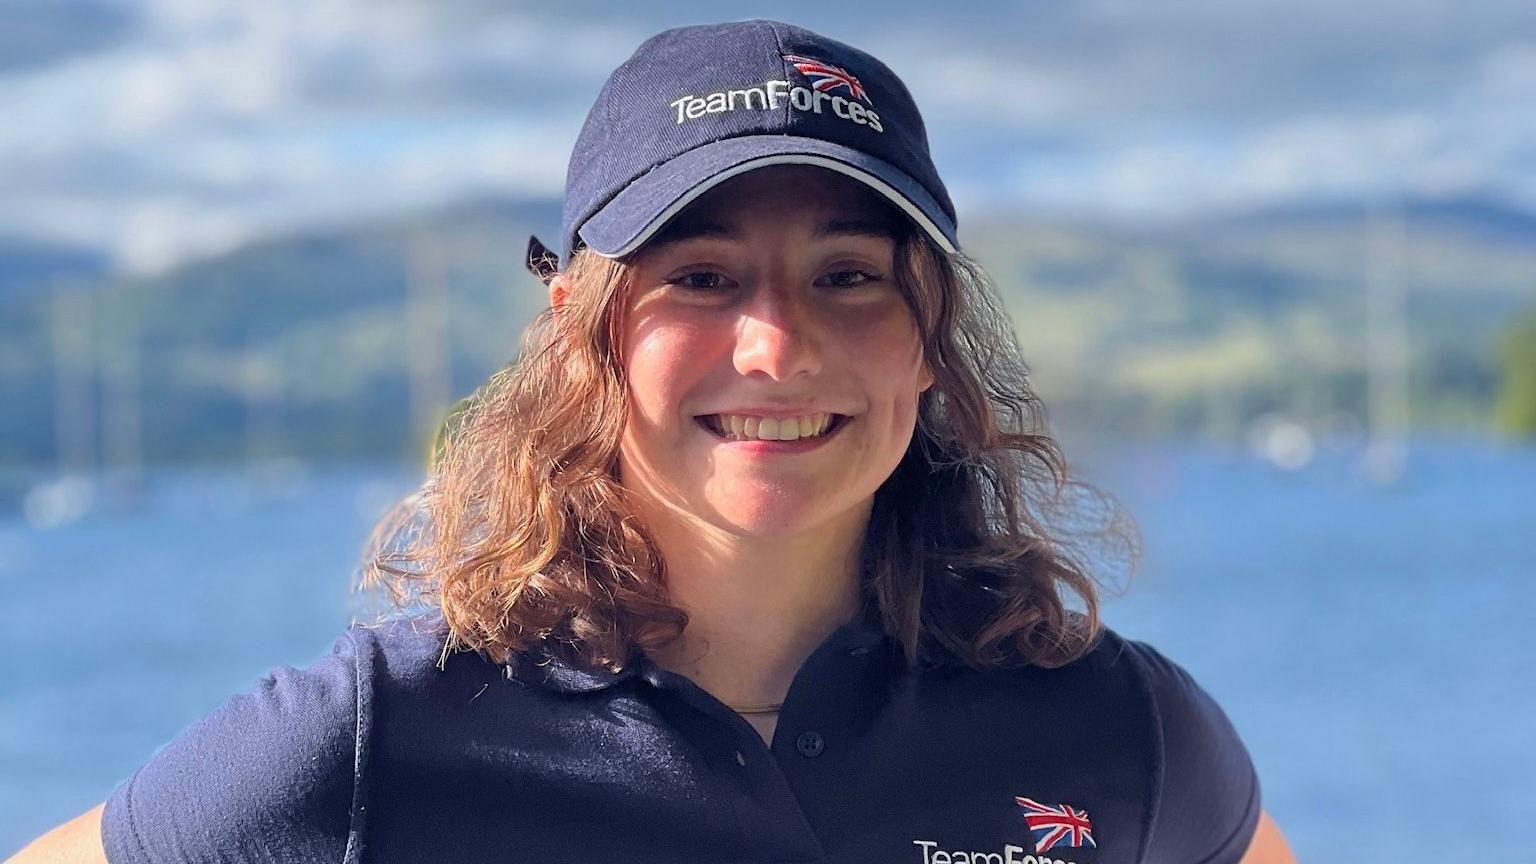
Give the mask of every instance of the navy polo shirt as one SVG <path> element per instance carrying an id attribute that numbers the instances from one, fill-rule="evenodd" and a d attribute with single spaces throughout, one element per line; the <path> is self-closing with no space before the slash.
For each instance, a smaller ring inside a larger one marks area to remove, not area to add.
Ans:
<path id="1" fill-rule="evenodd" d="M 911 864 L 977 864 L 1238 862 L 1260 816 L 1259 786 L 1247 753 L 1224 714 L 1184 671 L 1151 648 L 1108 631 L 1092 652 L 1062 669 L 908 669 L 897 646 L 867 619 L 839 628 L 812 654 L 794 678 L 769 747 L 747 722 L 689 680 L 640 659 L 619 674 L 585 669 L 545 656 L 509 671 L 472 652 L 452 654 L 441 667 L 441 619 L 427 615 L 345 632 L 328 655 L 306 669 L 281 668 L 184 731 L 113 792 L 103 813 L 103 840 L 110 862 L 667 862 L 907 862 Z"/>

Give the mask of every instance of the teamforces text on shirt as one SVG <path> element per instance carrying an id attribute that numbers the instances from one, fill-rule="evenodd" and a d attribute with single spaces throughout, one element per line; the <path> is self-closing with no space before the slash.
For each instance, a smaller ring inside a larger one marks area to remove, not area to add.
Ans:
<path id="1" fill-rule="evenodd" d="M 1026 850 L 1022 847 L 1006 843 L 1001 852 L 966 851 L 937 849 L 938 842 L 929 840 L 913 840 L 913 844 L 921 849 L 923 864 L 1076 864 L 1076 862 L 1031 854 L 1026 854 Z"/>

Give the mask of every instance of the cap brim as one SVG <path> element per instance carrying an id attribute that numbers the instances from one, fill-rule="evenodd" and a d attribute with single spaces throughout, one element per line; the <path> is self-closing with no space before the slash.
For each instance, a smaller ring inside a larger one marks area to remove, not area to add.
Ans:
<path id="1" fill-rule="evenodd" d="M 819 139 L 780 135 L 760 135 L 724 139 L 697 147 L 659 166 L 636 179 L 584 223 L 577 231 L 585 245 L 605 257 L 619 258 L 639 248 L 679 212 L 714 186 L 743 173 L 770 165 L 791 164 L 820 166 L 856 179 L 888 199 L 948 253 L 959 249 L 954 222 L 932 196 L 910 176 L 884 161 L 854 149 Z"/>

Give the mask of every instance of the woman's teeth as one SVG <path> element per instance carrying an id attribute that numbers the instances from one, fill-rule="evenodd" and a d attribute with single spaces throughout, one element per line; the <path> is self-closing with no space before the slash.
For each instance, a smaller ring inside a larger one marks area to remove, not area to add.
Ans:
<path id="1" fill-rule="evenodd" d="M 717 433 L 731 440 L 767 440 L 789 441 L 820 436 L 828 430 L 834 415 L 826 413 L 815 413 L 799 417 L 777 418 L 716 414 L 704 418 L 708 426 Z"/>

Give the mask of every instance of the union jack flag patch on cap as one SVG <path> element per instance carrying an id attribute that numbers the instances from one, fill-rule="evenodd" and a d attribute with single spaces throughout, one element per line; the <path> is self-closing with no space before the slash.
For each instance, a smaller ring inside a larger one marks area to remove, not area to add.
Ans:
<path id="1" fill-rule="evenodd" d="M 798 71 L 809 79 L 816 90 L 823 92 L 828 92 L 840 86 L 846 87 L 849 94 L 867 104 L 872 104 L 860 81 L 843 68 L 811 58 L 797 55 L 782 55 L 784 59 L 790 61 Z"/>
<path id="2" fill-rule="evenodd" d="M 1086 811 L 1067 805 L 1050 805 L 1040 803 L 1030 798 L 1015 796 L 1016 803 L 1023 809 L 1025 821 L 1034 835 L 1036 852 L 1044 852 L 1059 846 L 1072 847 L 1097 847 L 1092 835 L 1092 826 Z"/>

